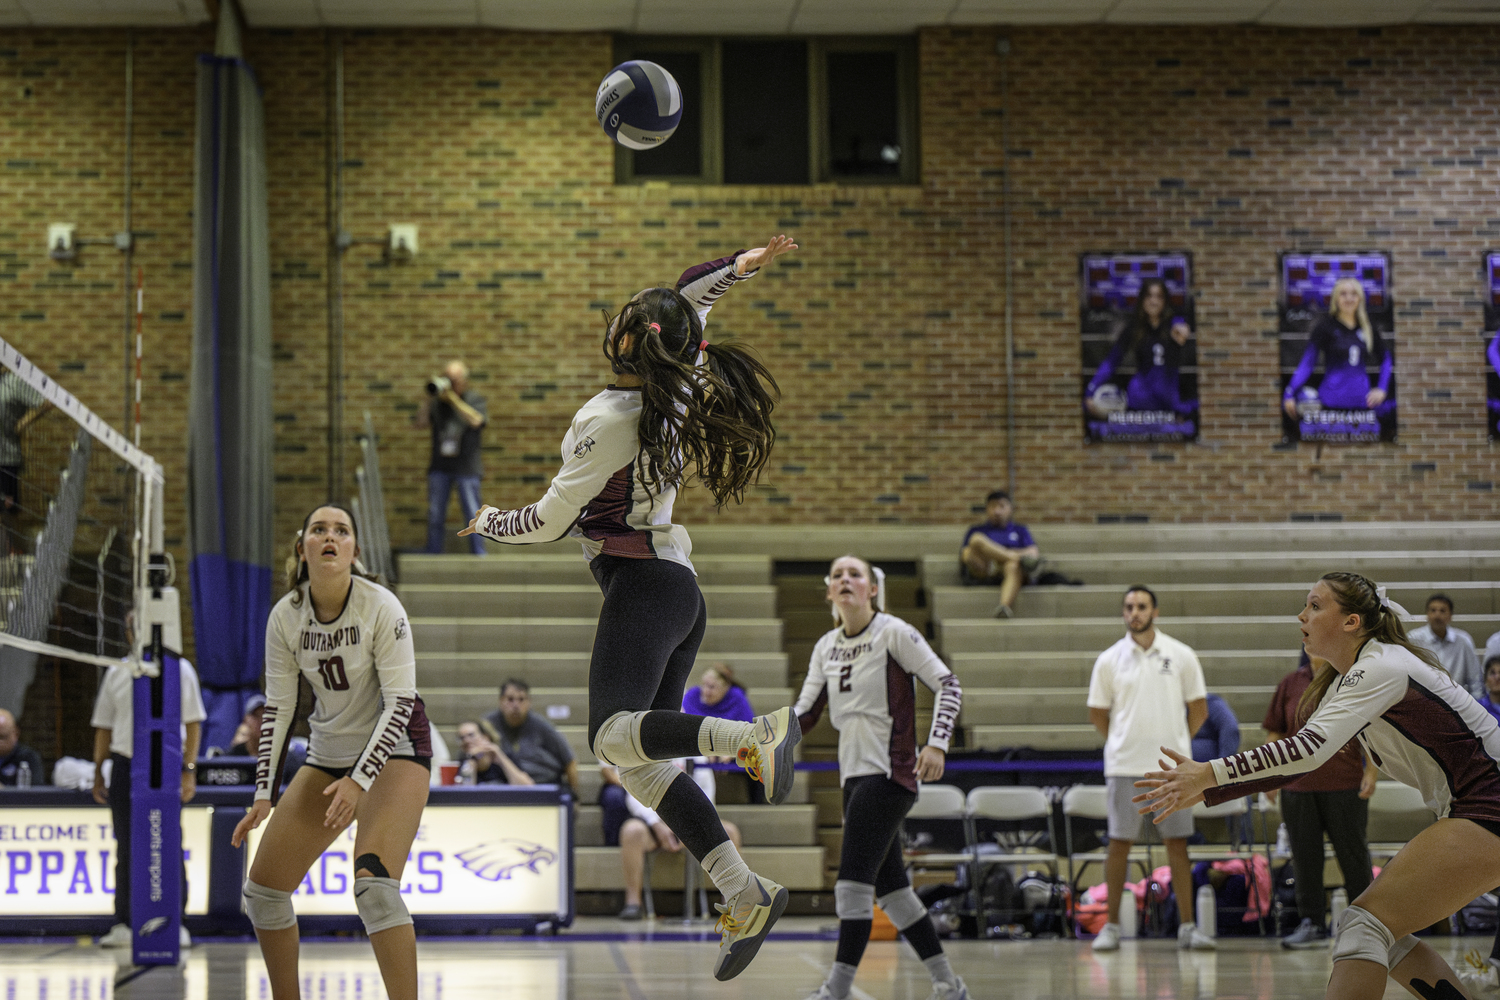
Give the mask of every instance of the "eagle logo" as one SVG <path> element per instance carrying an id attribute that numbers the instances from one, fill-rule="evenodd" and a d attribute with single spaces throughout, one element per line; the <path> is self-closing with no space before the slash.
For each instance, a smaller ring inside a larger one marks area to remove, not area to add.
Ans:
<path id="1" fill-rule="evenodd" d="M 458 852 L 455 856 L 465 868 L 477 877 L 489 881 L 509 880 L 518 870 L 527 870 L 534 874 L 540 874 L 543 866 L 555 864 L 558 859 L 557 853 L 551 849 L 537 843 L 513 838 L 507 838 L 482 843 Z"/>
<path id="2" fill-rule="evenodd" d="M 138 932 L 139 936 L 143 937 L 147 937 L 155 933 L 160 930 L 169 922 L 169 918 L 164 916 L 159 916 L 150 918 L 142 925 Z"/>

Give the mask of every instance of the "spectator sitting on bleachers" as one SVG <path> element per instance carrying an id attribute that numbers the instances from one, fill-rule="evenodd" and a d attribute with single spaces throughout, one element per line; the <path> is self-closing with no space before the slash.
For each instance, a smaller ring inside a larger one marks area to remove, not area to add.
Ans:
<path id="1" fill-rule="evenodd" d="M 1485 694 L 1479 699 L 1479 704 L 1487 709 L 1500 722 L 1500 653 L 1487 658 L 1484 668 L 1484 678 Z"/>
<path id="2" fill-rule="evenodd" d="M 621 860 L 625 886 L 625 904 L 618 917 L 623 920 L 640 920 L 643 916 L 642 899 L 646 854 L 659 849 L 674 853 L 682 850 L 682 843 L 655 811 L 642 804 L 627 792 L 621 799 L 629 815 L 618 829 L 616 839 L 621 849 Z M 714 771 L 707 767 L 695 767 L 690 774 L 712 803 L 715 797 Z M 726 832 L 737 851 L 743 848 L 739 827 L 727 820 L 721 820 Z M 620 788 L 617 769 L 606 765 L 600 768 L 607 787 Z M 672 762 L 685 770 L 688 761 L 683 759 Z M 706 758 L 694 758 L 693 764 L 706 764 Z M 689 854 L 684 863 L 693 864 L 697 863 Z"/>
<path id="3" fill-rule="evenodd" d="M 961 551 L 961 579 L 966 584 L 999 584 L 1001 588 L 999 601 L 994 613 L 995 617 L 1011 618 L 1017 596 L 1027 576 L 1035 570 L 1040 561 L 1039 550 L 1026 527 L 1013 521 L 1014 508 L 1008 493 L 997 489 L 986 496 L 986 521 L 970 528 L 965 536 Z"/>
<path id="4" fill-rule="evenodd" d="M 736 680 L 732 667 L 726 663 L 718 662 L 706 669 L 701 676 L 699 685 L 687 690 L 683 698 L 682 711 L 687 714 L 721 718 L 733 721 L 750 722 L 754 720 L 755 714 L 744 688 Z M 743 771 L 717 773 L 718 780 L 745 784 L 747 799 L 752 804 L 765 804 L 764 785 Z M 735 758 L 726 756 L 709 756 L 712 763 L 733 763 Z"/>
<path id="5" fill-rule="evenodd" d="M 531 785 L 535 784 L 532 778 L 509 759 L 489 735 L 484 732 L 479 722 L 468 720 L 459 724 L 457 731 L 461 745 L 460 769 L 466 784 L 494 784 Z"/>
<path id="6" fill-rule="evenodd" d="M 1207 718 L 1192 739 L 1192 756 L 1194 760 L 1205 762 L 1221 757 L 1228 756 L 1238 752 L 1241 740 L 1238 719 L 1226 701 L 1219 695 L 1208 693 L 1206 699 L 1208 713 Z"/>
<path id="7" fill-rule="evenodd" d="M 230 756 L 257 756 L 259 748 L 261 729 L 266 701 L 264 694 L 256 693 L 247 698 L 242 719 L 231 739 L 231 745 L 226 753 Z M 209 755 L 213 756 L 216 752 L 211 747 Z"/>
<path id="8" fill-rule="evenodd" d="M 20 767 L 23 763 L 29 768 L 30 782 L 33 786 L 46 784 L 41 759 L 35 750 L 19 742 L 17 724 L 12 712 L 0 708 L 0 785 L 17 786 Z"/>
<path id="9" fill-rule="evenodd" d="M 1430 650 L 1455 682 L 1477 699 L 1484 694 L 1483 679 L 1472 637 L 1464 630 L 1451 625 L 1454 610 L 1453 599 L 1445 593 L 1435 593 L 1428 598 L 1426 606 L 1427 625 L 1414 629 L 1408 633 L 1409 641 Z"/>
<path id="10" fill-rule="evenodd" d="M 578 794 L 578 772 L 576 759 L 566 739 L 544 718 L 531 710 L 530 688 L 525 681 L 510 677 L 500 687 L 500 707 L 485 716 L 484 720 L 497 735 L 495 742 L 506 755 L 538 784 L 566 784 L 572 789 L 576 803 Z"/>

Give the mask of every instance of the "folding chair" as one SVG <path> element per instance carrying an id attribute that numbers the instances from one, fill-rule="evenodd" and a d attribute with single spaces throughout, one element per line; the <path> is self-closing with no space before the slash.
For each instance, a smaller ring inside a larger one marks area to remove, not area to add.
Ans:
<path id="1" fill-rule="evenodd" d="M 1252 902 L 1256 900 L 1259 887 L 1254 878 L 1254 862 L 1257 852 L 1254 840 L 1241 841 L 1244 830 L 1241 820 L 1252 810 L 1249 797 L 1241 796 L 1210 807 L 1201 802 L 1192 807 L 1192 812 L 1195 822 L 1205 819 L 1225 819 L 1229 840 L 1228 845 L 1208 844 L 1187 846 L 1191 862 L 1209 862 L 1238 860 L 1246 863 L 1247 893 Z M 1260 934 L 1265 934 L 1266 917 L 1256 915 Z M 1271 860 L 1267 849 L 1266 858 L 1268 866 Z"/>
<path id="2" fill-rule="evenodd" d="M 1424 827 L 1435 821 L 1435 815 L 1426 803 L 1419 790 L 1398 781 L 1382 780 L 1377 781 L 1375 791 L 1367 803 L 1372 822 L 1378 819 L 1393 821 L 1401 826 Z M 1407 844 L 1405 839 L 1370 843 L 1369 848 L 1372 861 L 1377 858 L 1388 859 L 1395 856 Z"/>
<path id="3" fill-rule="evenodd" d="M 1058 865 L 1052 804 L 1041 789 L 1028 786 L 991 786 L 971 789 L 967 801 L 971 848 L 974 852 L 971 879 L 973 909 L 981 927 L 989 926 L 982 896 L 986 868 L 997 865 L 1044 866 L 1056 876 Z M 979 849 L 985 834 L 1002 825 L 1008 829 L 1001 832 L 1002 836 L 1009 834 L 1012 849 L 993 853 L 980 853 Z M 1030 831 L 1036 834 L 1045 833 L 1045 850 L 1033 847 L 1023 840 L 1027 825 L 1041 828 Z M 1056 897 L 1058 920 L 1064 919 L 1064 897 L 1059 893 Z M 1006 914 L 1001 920 L 1005 923 L 1013 923 L 1015 914 Z"/>
<path id="4" fill-rule="evenodd" d="M 972 861 L 968 832 L 966 799 L 962 790 L 953 785 L 923 784 L 919 786 L 917 801 L 907 815 L 906 820 L 950 822 L 957 823 L 962 833 L 965 849 L 962 853 L 906 851 L 907 861 L 919 860 L 927 865 L 951 866 L 956 867 Z"/>
<path id="5" fill-rule="evenodd" d="M 1075 849 L 1074 819 L 1090 820 L 1096 827 L 1108 821 L 1108 794 L 1106 785 L 1074 785 L 1065 792 L 1062 800 L 1065 828 L 1065 849 L 1068 857 L 1069 883 L 1076 899 L 1080 880 L 1089 865 L 1096 863 L 1103 864 L 1107 858 L 1107 851 L 1080 852 Z M 1137 866 L 1145 877 L 1149 877 L 1152 868 L 1149 841 L 1147 845 L 1133 844 L 1128 862 Z M 1153 835 L 1148 825 L 1148 838 Z"/>

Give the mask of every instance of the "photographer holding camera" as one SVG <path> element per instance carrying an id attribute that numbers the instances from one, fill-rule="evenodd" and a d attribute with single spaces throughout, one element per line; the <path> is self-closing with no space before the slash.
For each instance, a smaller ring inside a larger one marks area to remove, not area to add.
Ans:
<path id="1" fill-rule="evenodd" d="M 452 489 L 456 484 L 464 524 L 471 520 L 480 507 L 479 485 L 482 472 L 480 442 L 482 430 L 487 422 L 485 399 L 469 387 L 467 365 L 455 359 L 445 367 L 444 374 L 430 379 L 426 386 L 427 393 L 413 420 L 417 428 L 431 428 L 432 436 L 428 481 L 429 499 L 426 553 L 442 553 L 445 547 L 445 519 Z M 485 555 L 483 538 L 476 534 L 469 537 L 470 549 L 477 555 Z"/>

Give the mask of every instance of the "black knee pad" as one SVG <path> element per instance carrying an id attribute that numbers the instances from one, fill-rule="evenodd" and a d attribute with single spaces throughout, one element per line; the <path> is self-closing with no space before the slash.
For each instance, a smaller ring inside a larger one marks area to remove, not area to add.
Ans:
<path id="1" fill-rule="evenodd" d="M 390 878 L 389 872 L 382 863 L 378 855 L 371 853 L 365 853 L 355 858 L 355 873 L 362 869 L 369 871 L 371 876 L 377 878 Z"/>

